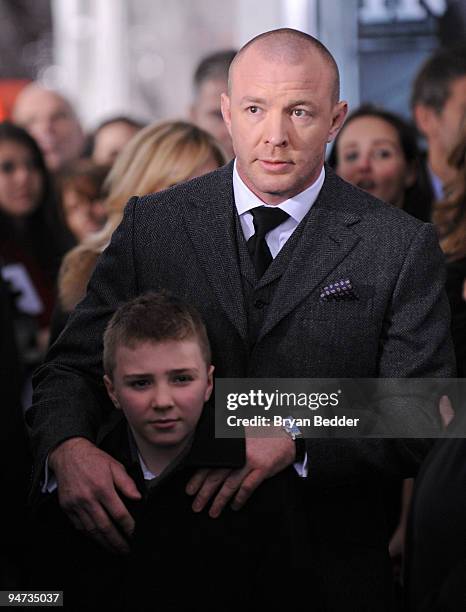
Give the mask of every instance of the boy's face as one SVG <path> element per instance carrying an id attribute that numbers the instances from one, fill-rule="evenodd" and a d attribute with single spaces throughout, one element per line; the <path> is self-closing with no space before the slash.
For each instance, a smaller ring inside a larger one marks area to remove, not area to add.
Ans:
<path id="1" fill-rule="evenodd" d="M 105 375 L 104 380 L 108 392 L 116 407 L 122 409 L 133 432 L 138 446 L 141 451 L 149 446 L 171 447 L 182 445 L 193 431 L 200 417 L 204 403 L 211 395 L 213 384 L 212 380 L 213 366 L 206 366 L 197 338 L 179 341 L 171 340 L 158 343 L 144 341 L 133 348 L 122 346 L 116 347 L 115 366 L 112 379 Z"/>

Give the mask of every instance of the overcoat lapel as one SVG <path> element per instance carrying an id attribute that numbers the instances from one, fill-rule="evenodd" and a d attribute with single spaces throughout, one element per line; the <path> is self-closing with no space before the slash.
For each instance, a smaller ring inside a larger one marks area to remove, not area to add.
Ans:
<path id="1" fill-rule="evenodd" d="M 219 303 L 242 338 L 247 342 L 247 321 L 239 266 L 238 251 L 235 234 L 235 217 L 236 212 L 233 196 L 232 174 L 233 162 L 218 171 L 216 179 L 217 183 L 210 193 L 201 200 L 196 198 L 185 203 L 183 211 L 186 230 L 191 240 L 198 259 L 217 298 Z"/>
<path id="2" fill-rule="evenodd" d="M 343 259 L 348 256 L 360 238 L 352 226 L 358 223 L 360 215 L 352 211 L 345 210 L 344 203 L 338 203 L 332 198 L 328 183 L 334 178 L 328 177 L 316 202 L 309 213 L 302 221 L 305 225 L 286 268 L 276 288 L 272 302 L 257 341 L 258 342 L 298 305 L 309 294 L 321 285 L 324 280 Z M 271 281 L 275 275 L 272 265 L 261 280 L 258 287 Z"/>

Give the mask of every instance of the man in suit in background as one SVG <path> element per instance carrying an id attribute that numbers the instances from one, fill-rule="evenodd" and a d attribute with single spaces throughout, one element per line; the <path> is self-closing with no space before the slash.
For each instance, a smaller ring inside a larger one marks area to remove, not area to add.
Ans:
<path id="1" fill-rule="evenodd" d="M 110 547 L 125 549 L 124 533 L 130 534 L 133 524 L 116 491 L 130 498 L 138 495 L 133 482 L 118 463 L 94 446 L 95 432 L 108 407 L 101 379 L 101 339 L 105 325 L 119 303 L 148 290 L 168 289 L 197 307 L 205 320 L 218 376 L 263 378 L 282 377 L 426 377 L 449 376 L 453 364 L 448 332 L 448 309 L 443 290 L 442 258 L 433 228 L 345 183 L 324 165 L 326 143 L 334 138 L 346 115 L 346 103 L 339 101 L 339 73 L 333 57 L 319 41 L 299 31 L 284 29 L 261 34 L 242 48 L 230 67 L 229 93 L 222 96 L 222 112 L 234 144 L 236 161 L 213 173 L 161 193 L 132 199 L 90 282 L 88 294 L 72 316 L 68 328 L 51 350 L 46 363 L 37 373 L 35 400 L 28 416 L 36 458 L 36 487 L 44 473 L 45 459 L 57 478 L 60 502 L 76 526 L 87 531 Z M 384 610 L 390 607 L 391 582 L 388 545 L 380 486 L 384 477 L 412 477 L 427 448 L 421 440 L 306 440 L 309 474 L 306 488 L 314 534 L 309 549 L 321 571 L 321 583 L 328 610 Z M 210 515 L 216 517 L 228 502 L 239 509 L 262 481 L 297 460 L 297 447 L 286 431 L 277 432 L 276 437 L 263 439 L 246 435 L 246 463 L 242 469 L 221 468 L 196 475 L 187 490 L 196 496 L 192 507 L 199 512 L 213 496 Z M 344 288 L 340 300 L 327 297 L 326 288 L 335 283 Z"/>
<path id="2" fill-rule="evenodd" d="M 221 145 L 229 161 L 235 156 L 230 135 L 222 117 L 220 104 L 221 94 L 227 91 L 228 85 L 228 75 L 229 67 L 236 54 L 235 49 L 216 52 L 203 58 L 197 67 L 193 77 L 193 100 L 190 110 L 190 120 L 197 125 L 211 134 Z"/>
<path id="3" fill-rule="evenodd" d="M 414 81 L 411 99 L 412 114 L 419 132 L 425 137 L 427 144 L 427 157 L 425 167 L 421 169 L 425 174 L 426 183 L 431 186 L 432 202 L 423 203 L 424 209 L 418 211 L 418 218 L 430 220 L 432 203 L 441 200 L 444 195 L 444 188 L 454 177 L 455 171 L 448 163 L 449 156 L 456 142 L 466 111 L 466 45 L 463 44 L 446 49 L 441 49 L 428 58 L 421 68 Z"/>

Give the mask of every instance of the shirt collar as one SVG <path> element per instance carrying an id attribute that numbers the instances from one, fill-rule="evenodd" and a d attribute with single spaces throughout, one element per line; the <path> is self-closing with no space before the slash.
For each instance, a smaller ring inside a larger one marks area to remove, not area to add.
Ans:
<path id="1" fill-rule="evenodd" d="M 145 481 L 149 481 L 154 479 L 158 476 L 152 472 L 147 466 L 139 451 L 139 449 L 137 452 L 140 466 L 143 473 L 143 476 Z"/>
<path id="2" fill-rule="evenodd" d="M 433 171 L 429 164 L 427 166 L 430 179 L 434 195 L 435 200 L 441 200 L 444 195 L 444 189 L 443 184 L 441 180 Z"/>
<path id="3" fill-rule="evenodd" d="M 143 475 L 144 481 L 151 481 L 157 478 L 163 474 L 164 475 L 175 470 L 178 466 L 186 457 L 190 451 L 194 437 L 193 433 L 185 447 L 163 471 L 162 473 L 156 474 L 151 471 L 145 462 L 137 446 L 132 431 L 128 425 L 128 433 L 130 448 L 130 453 L 134 461 L 138 463 Z"/>
<path id="4" fill-rule="evenodd" d="M 154 474 L 149 470 L 140 453 L 135 440 L 129 424 L 127 424 L 127 433 L 129 445 L 129 449 L 130 457 L 133 463 L 134 464 L 138 464 L 143 474 L 144 481 L 152 480 L 158 476 Z"/>
<path id="5" fill-rule="evenodd" d="M 315 202 L 319 194 L 325 179 L 325 169 L 322 167 L 321 173 L 315 182 L 303 191 L 278 205 L 277 207 L 285 211 L 298 223 L 302 220 Z M 250 190 L 241 178 L 237 170 L 237 165 L 235 159 L 233 173 L 233 185 L 234 197 L 238 215 L 248 212 L 253 208 L 260 206 L 268 206 Z"/>

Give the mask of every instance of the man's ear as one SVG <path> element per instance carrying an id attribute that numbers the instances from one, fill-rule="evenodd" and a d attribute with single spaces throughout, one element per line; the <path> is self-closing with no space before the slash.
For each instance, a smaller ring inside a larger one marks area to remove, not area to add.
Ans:
<path id="1" fill-rule="evenodd" d="M 207 377 L 208 385 L 206 389 L 204 402 L 205 401 L 206 403 L 210 397 L 212 393 L 213 387 L 213 375 L 214 369 L 215 369 L 213 365 L 210 365 L 208 369 Z"/>
<path id="2" fill-rule="evenodd" d="M 114 405 L 117 409 L 121 409 L 117 398 L 115 394 L 115 391 L 113 383 L 111 379 L 108 375 L 104 375 L 103 379 L 108 394 Z"/>
<path id="3" fill-rule="evenodd" d="M 221 110 L 224 121 L 227 127 L 228 131 L 231 137 L 231 102 L 229 96 L 225 93 L 221 93 Z"/>
<path id="4" fill-rule="evenodd" d="M 419 131 L 427 138 L 428 138 L 432 131 L 434 124 L 434 120 L 436 113 L 434 109 L 429 107 L 422 104 L 417 104 L 413 109 L 413 114 L 414 120 Z"/>
<path id="5" fill-rule="evenodd" d="M 333 141 L 338 133 L 343 124 L 347 114 L 348 110 L 348 105 L 346 101 L 340 101 L 335 104 L 332 113 L 332 124 L 328 135 L 327 142 L 329 143 Z"/>

